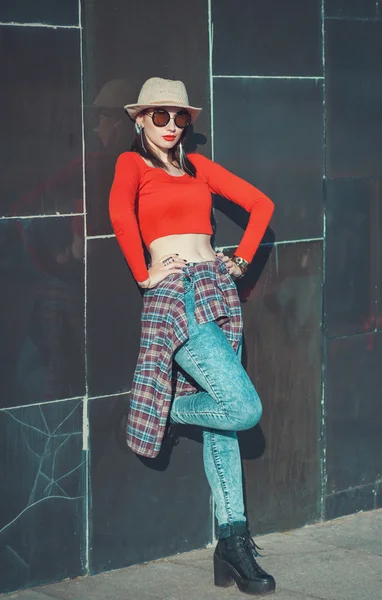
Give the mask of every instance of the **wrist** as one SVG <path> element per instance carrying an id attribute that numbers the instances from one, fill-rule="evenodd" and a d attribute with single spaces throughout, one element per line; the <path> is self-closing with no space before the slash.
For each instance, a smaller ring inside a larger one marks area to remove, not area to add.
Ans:
<path id="1" fill-rule="evenodd" d="M 232 259 L 232 260 L 239 268 L 241 272 L 241 275 L 238 277 L 242 277 L 246 272 L 249 266 L 249 262 L 242 258 L 242 257 L 234 255 Z"/>

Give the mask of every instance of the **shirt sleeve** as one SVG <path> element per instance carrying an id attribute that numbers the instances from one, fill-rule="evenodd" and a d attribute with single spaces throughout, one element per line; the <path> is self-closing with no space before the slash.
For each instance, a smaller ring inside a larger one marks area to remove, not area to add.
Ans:
<path id="1" fill-rule="evenodd" d="M 274 203 L 262 192 L 254 186 L 243 179 L 235 175 L 220 165 L 209 159 L 199 154 L 190 154 L 189 158 L 196 168 L 203 176 L 206 180 L 212 193 L 220 195 L 224 197 L 245 209 L 250 215 L 248 223 L 242 238 L 234 254 L 241 257 L 249 262 L 251 262 L 259 246 L 272 216 L 274 209 Z"/>
<path id="2" fill-rule="evenodd" d="M 115 169 L 115 174 L 110 194 L 109 203 L 109 211 L 111 223 L 118 242 L 134 277 L 139 282 L 145 281 L 149 276 L 144 256 L 144 252 L 135 209 L 135 202 L 139 187 L 140 179 L 140 172 L 139 167 L 132 153 L 123 153 L 118 158 Z"/>

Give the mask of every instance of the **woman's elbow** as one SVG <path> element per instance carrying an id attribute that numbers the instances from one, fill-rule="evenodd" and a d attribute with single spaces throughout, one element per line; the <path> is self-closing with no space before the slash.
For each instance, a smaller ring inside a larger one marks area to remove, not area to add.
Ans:
<path id="1" fill-rule="evenodd" d="M 269 217 L 270 220 L 275 210 L 275 205 L 273 201 L 267 196 L 264 196 L 264 207 Z"/>

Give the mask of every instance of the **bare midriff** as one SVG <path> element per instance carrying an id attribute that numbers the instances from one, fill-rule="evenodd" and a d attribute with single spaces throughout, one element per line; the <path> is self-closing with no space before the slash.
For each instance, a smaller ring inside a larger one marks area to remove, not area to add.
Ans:
<path id="1" fill-rule="evenodd" d="M 179 257 L 191 262 L 202 262 L 216 259 L 216 254 L 211 245 L 211 236 L 208 234 L 191 233 L 187 234 L 179 234 L 162 237 L 155 240 L 150 244 L 149 251 L 153 265 L 165 256 L 173 254 L 179 254 Z"/>

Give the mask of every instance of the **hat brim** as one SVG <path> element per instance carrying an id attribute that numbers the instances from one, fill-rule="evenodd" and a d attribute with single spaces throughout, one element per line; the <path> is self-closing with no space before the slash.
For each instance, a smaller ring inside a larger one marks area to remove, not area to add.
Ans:
<path id="1" fill-rule="evenodd" d="M 150 108 L 157 108 L 161 106 L 174 106 L 186 109 L 190 113 L 191 117 L 191 123 L 193 123 L 199 115 L 203 108 L 194 107 L 169 101 L 164 101 L 159 103 L 143 104 L 133 104 L 125 105 L 124 108 L 130 117 L 134 120 L 139 113 L 143 110 Z"/>

